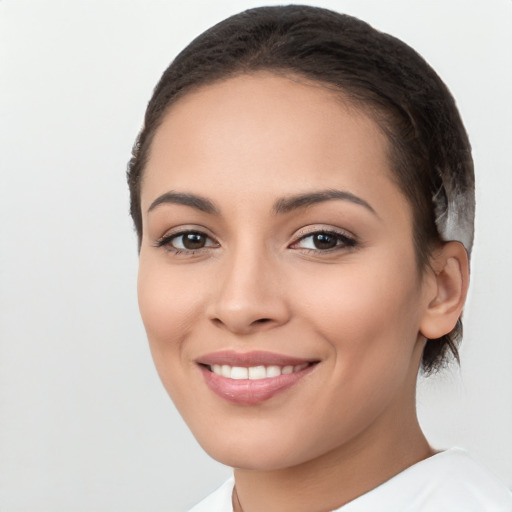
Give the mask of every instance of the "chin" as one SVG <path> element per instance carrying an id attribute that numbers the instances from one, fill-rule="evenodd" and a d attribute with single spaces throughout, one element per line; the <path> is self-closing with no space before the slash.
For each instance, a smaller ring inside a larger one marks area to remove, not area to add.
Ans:
<path id="1" fill-rule="evenodd" d="M 213 458 L 224 465 L 239 469 L 259 471 L 273 471 L 295 466 L 306 460 L 301 460 L 300 456 L 290 457 L 290 453 L 285 454 L 280 450 L 276 450 L 275 447 L 270 447 L 257 445 L 241 447 L 231 445 L 227 446 L 216 446 L 212 448 L 203 446 L 206 452 Z"/>
<path id="2" fill-rule="evenodd" d="M 311 426 L 301 429 L 294 430 L 290 425 L 285 426 L 263 422 L 265 424 L 253 425 L 249 420 L 230 429 L 227 425 L 222 426 L 214 425 L 208 431 L 204 431 L 204 425 L 199 430 L 192 428 L 192 432 L 203 449 L 213 458 L 223 464 L 234 468 L 261 471 L 272 471 L 295 467 L 318 458 L 336 449 L 340 445 L 344 444 L 344 434 L 338 430 L 335 434 L 326 432 L 323 436 L 311 431 Z"/>
<path id="3" fill-rule="evenodd" d="M 277 434 L 276 429 L 271 427 L 263 428 L 257 431 L 246 423 L 245 428 L 241 427 L 231 429 L 227 428 L 213 428 L 205 432 L 203 427 L 198 431 L 192 427 L 192 432 L 201 446 L 212 458 L 225 465 L 235 468 L 254 470 L 263 470 L 267 471 L 281 469 L 299 464 L 308 456 L 302 450 L 298 452 L 297 447 L 304 448 L 303 443 L 298 443 L 292 432 L 284 437 Z"/>

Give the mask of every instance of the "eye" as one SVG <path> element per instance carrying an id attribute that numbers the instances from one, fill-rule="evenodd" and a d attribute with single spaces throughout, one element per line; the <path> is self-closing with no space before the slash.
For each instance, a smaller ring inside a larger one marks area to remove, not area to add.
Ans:
<path id="1" fill-rule="evenodd" d="M 292 248 L 303 249 L 315 251 L 327 251 L 339 248 L 353 247 L 356 245 L 356 241 L 344 234 L 333 231 L 317 231 L 303 236 L 296 242 L 292 244 Z"/>
<path id="2" fill-rule="evenodd" d="M 161 247 L 165 246 L 174 252 L 178 253 L 190 251 L 191 252 L 211 247 L 215 247 L 219 245 L 212 240 L 209 236 L 202 232 L 198 231 L 182 231 L 182 232 L 171 234 L 164 237 L 157 241 L 156 246 Z"/>

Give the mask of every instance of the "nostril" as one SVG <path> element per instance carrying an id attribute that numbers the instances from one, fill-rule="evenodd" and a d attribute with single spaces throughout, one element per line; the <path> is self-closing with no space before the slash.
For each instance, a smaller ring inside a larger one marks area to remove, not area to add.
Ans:
<path id="1" fill-rule="evenodd" d="M 223 324 L 223 322 L 218 318 L 214 318 L 213 317 L 212 322 L 218 326 L 224 325 Z"/>
<path id="2" fill-rule="evenodd" d="M 260 319 L 259 319 L 253 322 L 254 323 L 258 323 L 258 324 L 270 322 L 272 320 L 268 318 L 262 318 Z"/>

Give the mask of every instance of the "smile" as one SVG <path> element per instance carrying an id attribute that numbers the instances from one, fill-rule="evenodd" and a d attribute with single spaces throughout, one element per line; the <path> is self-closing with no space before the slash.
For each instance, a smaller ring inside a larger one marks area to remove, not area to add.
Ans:
<path id="1" fill-rule="evenodd" d="M 263 365 L 257 366 L 246 367 L 214 364 L 209 367 L 212 372 L 218 375 L 235 380 L 241 380 L 245 379 L 254 380 L 259 380 L 269 378 L 273 378 L 300 371 L 306 368 L 311 363 L 304 363 L 302 364 L 293 366 L 289 365 L 281 367 L 276 365 L 264 366 Z"/>
<path id="2" fill-rule="evenodd" d="M 232 403 L 242 405 L 256 405 L 268 400 L 277 394 L 294 386 L 313 370 L 317 365 L 318 361 L 310 361 L 266 352 L 238 353 L 227 351 L 211 354 L 199 359 L 197 362 L 207 387 L 218 396 Z"/>

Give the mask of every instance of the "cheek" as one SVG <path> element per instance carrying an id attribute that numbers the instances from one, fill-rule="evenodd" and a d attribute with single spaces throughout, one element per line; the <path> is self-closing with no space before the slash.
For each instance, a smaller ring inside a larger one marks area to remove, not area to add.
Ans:
<path id="1" fill-rule="evenodd" d="M 410 356 L 417 338 L 419 323 L 419 301 L 421 292 L 414 265 L 409 269 L 397 264 L 380 265 L 375 263 L 367 265 L 341 267 L 324 275 L 313 275 L 301 286 L 307 299 L 304 303 L 303 313 L 330 344 L 339 359 L 336 363 L 345 366 L 344 371 L 352 373 L 357 367 L 363 371 L 372 371 L 372 366 L 382 366 L 395 363 Z"/>
<path id="2" fill-rule="evenodd" d="M 404 391 L 410 375 L 417 372 L 417 345 L 420 287 L 416 278 L 416 269 L 412 265 L 410 273 L 403 269 L 365 266 L 364 270 L 346 266 L 333 273 L 331 268 L 329 280 L 318 274 L 310 276 L 301 286 L 301 293 L 308 298 L 302 302 L 301 317 L 315 332 L 329 347 L 331 357 L 327 359 L 331 369 L 327 374 L 322 391 L 316 398 L 316 408 L 320 411 L 319 418 L 311 428 L 320 428 L 318 435 L 333 434 L 324 438 L 327 443 L 331 439 L 348 439 L 376 417 L 390 403 Z"/>
<path id="3" fill-rule="evenodd" d="M 180 273 L 152 261 L 141 253 L 137 288 L 140 312 L 145 327 L 155 364 L 162 378 L 167 366 L 178 363 L 181 353 L 182 341 L 193 328 L 194 324 L 197 320 L 197 312 L 201 307 L 197 287 L 182 277 Z"/>

